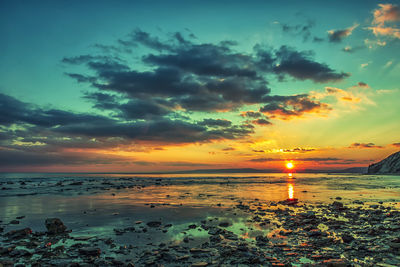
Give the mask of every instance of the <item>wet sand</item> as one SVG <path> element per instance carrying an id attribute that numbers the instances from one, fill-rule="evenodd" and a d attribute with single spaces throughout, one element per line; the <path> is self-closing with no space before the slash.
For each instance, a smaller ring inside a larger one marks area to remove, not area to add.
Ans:
<path id="1" fill-rule="evenodd" d="M 151 176 L 117 175 L 61 175 L 14 177 L 4 174 L 0 181 L 0 232 L 0 258 L 3 266 L 11 266 L 15 264 L 67 266 L 192 266 L 250 265 L 255 266 L 303 266 L 321 264 L 327 266 L 400 266 L 400 260 L 400 176 L 301 174 L 252 174 Z M 59 218 L 66 229 L 52 221 L 46 228 L 45 220 L 49 218 Z"/>

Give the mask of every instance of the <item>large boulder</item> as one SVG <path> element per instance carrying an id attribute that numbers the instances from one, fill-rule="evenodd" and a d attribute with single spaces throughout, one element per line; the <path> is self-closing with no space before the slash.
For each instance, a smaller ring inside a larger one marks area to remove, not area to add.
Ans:
<path id="1" fill-rule="evenodd" d="M 45 221 L 45 225 L 47 229 L 48 233 L 53 235 L 65 233 L 67 228 L 59 218 L 47 218 Z"/>
<path id="2" fill-rule="evenodd" d="M 400 174 L 400 151 L 391 155 L 379 162 L 374 164 L 369 165 L 368 170 L 368 174 Z"/>

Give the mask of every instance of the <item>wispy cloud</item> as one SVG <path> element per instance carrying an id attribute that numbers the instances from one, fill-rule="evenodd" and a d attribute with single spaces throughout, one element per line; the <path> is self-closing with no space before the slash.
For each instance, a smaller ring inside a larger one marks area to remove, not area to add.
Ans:
<path id="1" fill-rule="evenodd" d="M 377 145 L 376 145 L 373 143 L 353 143 L 348 147 L 351 148 L 361 148 L 359 149 L 366 148 L 378 148 L 380 149 L 385 147 Z"/>

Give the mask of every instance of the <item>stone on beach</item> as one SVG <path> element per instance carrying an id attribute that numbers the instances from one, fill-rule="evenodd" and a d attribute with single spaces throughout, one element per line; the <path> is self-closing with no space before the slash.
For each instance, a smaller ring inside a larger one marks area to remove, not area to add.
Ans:
<path id="1" fill-rule="evenodd" d="M 47 229 L 48 233 L 53 235 L 65 233 L 67 228 L 59 218 L 47 218 L 45 221 L 45 225 Z"/>

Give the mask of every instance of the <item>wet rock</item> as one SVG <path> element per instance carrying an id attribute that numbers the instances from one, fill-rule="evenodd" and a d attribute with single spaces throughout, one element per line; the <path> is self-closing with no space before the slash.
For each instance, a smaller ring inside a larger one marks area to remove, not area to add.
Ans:
<path id="1" fill-rule="evenodd" d="M 193 224 L 192 224 L 188 226 L 189 229 L 193 229 L 197 228 L 197 225 Z"/>
<path id="2" fill-rule="evenodd" d="M 32 232 L 33 231 L 29 228 L 26 228 L 18 230 L 12 230 L 4 235 L 11 239 L 19 239 L 28 237 Z"/>
<path id="3" fill-rule="evenodd" d="M 82 255 L 87 256 L 100 256 L 101 252 L 100 248 L 90 247 L 83 247 L 79 249 L 79 253 Z"/>
<path id="4" fill-rule="evenodd" d="M 159 221 L 149 221 L 151 222 L 147 222 L 147 226 L 152 227 L 157 227 L 161 226 L 162 223 Z"/>
<path id="5" fill-rule="evenodd" d="M 343 234 L 341 237 L 344 243 L 349 243 L 353 241 L 354 239 L 354 237 L 352 235 L 348 234 Z"/>
<path id="6" fill-rule="evenodd" d="M 228 222 L 223 222 L 219 223 L 219 226 L 222 227 L 226 227 L 230 226 L 230 223 Z"/>
<path id="7" fill-rule="evenodd" d="M 45 221 L 45 225 L 47 229 L 48 233 L 53 235 L 65 233 L 67 228 L 59 218 L 47 218 Z"/>
<path id="8" fill-rule="evenodd" d="M 10 221 L 10 224 L 17 224 L 21 223 L 17 220 L 14 220 Z"/>
<path id="9" fill-rule="evenodd" d="M 344 208 L 344 206 L 342 202 L 334 201 L 331 206 L 333 208 L 331 209 L 338 210 L 343 210 Z"/>

